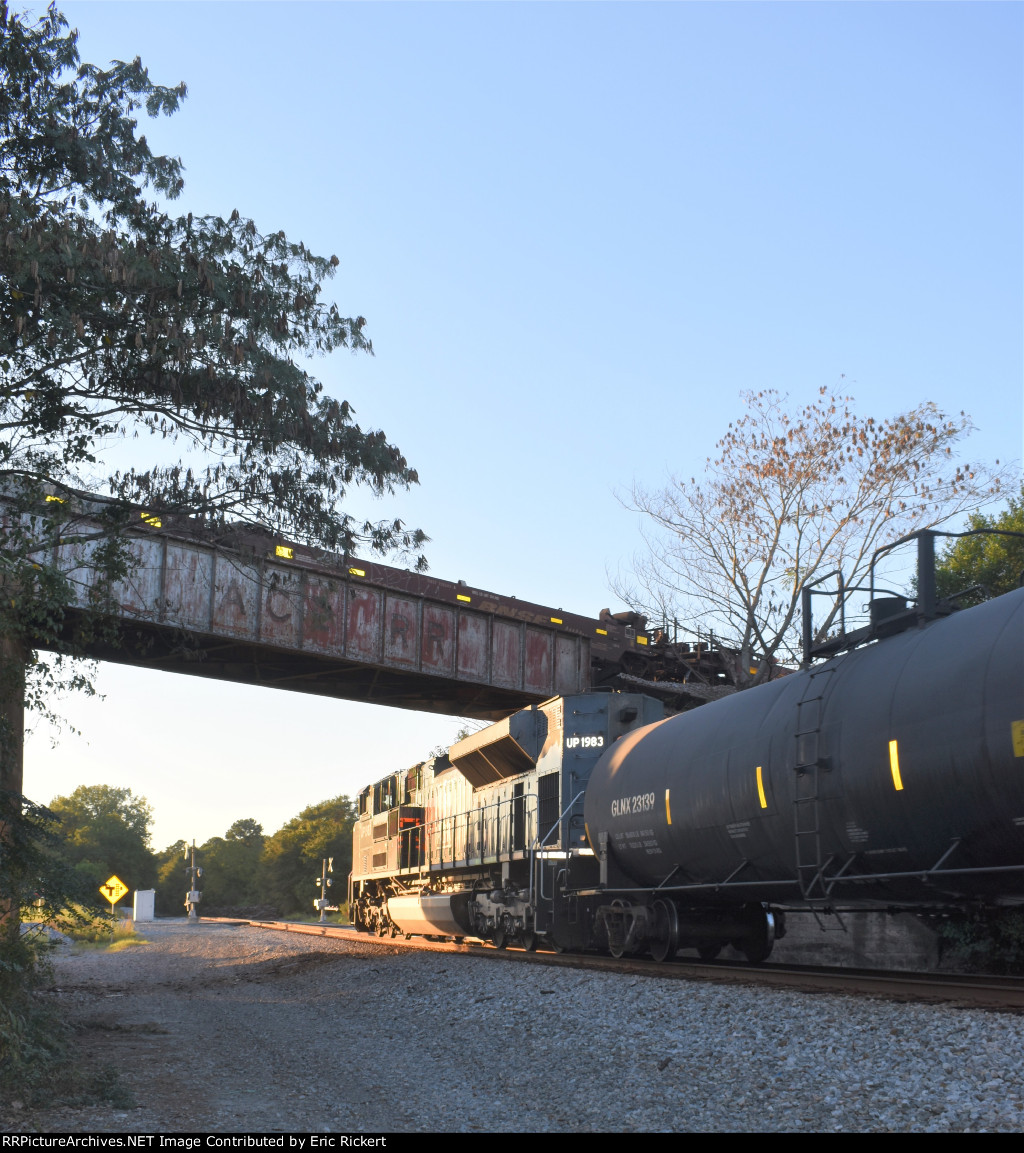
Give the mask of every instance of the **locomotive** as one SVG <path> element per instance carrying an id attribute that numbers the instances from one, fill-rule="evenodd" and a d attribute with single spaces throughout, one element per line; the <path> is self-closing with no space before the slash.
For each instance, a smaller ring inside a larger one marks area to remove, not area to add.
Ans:
<path id="1" fill-rule="evenodd" d="M 708 960 L 730 944 L 754 963 L 767 959 L 790 910 L 916 909 L 920 911 L 1024 902 L 1024 587 L 962 611 L 934 595 L 934 533 L 919 533 L 916 595 L 912 600 L 876 591 L 873 568 L 867 625 L 812 643 L 811 588 L 804 590 L 804 665 L 790 675 L 667 718 L 663 703 L 641 693 L 614 690 L 559 697 L 516 713 L 402 773 L 392 774 L 359 793 L 349 893 L 352 924 L 375 933 L 482 939 L 497 945 L 650 954 L 660 961 L 689 948 Z"/>

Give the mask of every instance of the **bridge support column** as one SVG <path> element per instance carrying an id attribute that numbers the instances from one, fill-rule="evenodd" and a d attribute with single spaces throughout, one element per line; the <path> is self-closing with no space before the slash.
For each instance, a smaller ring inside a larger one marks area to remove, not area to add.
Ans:
<path id="1" fill-rule="evenodd" d="M 13 838 L 13 826 L 21 818 L 23 793 L 24 708 L 26 650 L 21 641 L 9 635 L 0 635 L 0 855 L 7 854 Z M 17 899 L 0 890 L 0 936 L 8 940 L 16 939 L 20 931 L 20 911 Z M 7 872 L 10 880 L 9 870 L 0 863 L 0 875 Z"/>

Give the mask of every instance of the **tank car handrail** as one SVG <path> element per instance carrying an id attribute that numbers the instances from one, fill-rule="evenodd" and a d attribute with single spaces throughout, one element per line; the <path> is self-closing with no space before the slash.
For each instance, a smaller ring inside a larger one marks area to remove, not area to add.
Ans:
<path id="1" fill-rule="evenodd" d="M 1024 872 L 1024 864 L 1019 865 L 978 867 L 954 869 L 919 869 L 884 873 L 850 874 L 826 879 L 849 883 L 865 883 L 884 880 L 903 880 L 917 878 L 924 884 L 932 879 L 965 875 L 979 875 Z M 637 893 L 716 891 L 726 887 L 736 890 L 769 887 L 794 887 L 799 885 L 799 879 L 794 878 L 771 880 L 694 883 L 667 887 L 631 886 L 602 887 L 601 892 L 606 893 L 626 892 Z M 593 890 L 577 890 L 577 896 Z"/>

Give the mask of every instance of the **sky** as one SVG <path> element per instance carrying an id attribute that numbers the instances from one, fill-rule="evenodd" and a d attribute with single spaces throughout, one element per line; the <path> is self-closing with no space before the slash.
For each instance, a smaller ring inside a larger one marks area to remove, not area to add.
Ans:
<path id="1" fill-rule="evenodd" d="M 141 125 L 154 150 L 182 156 L 187 173 L 180 211 L 244 215 L 341 262 L 327 293 L 345 314 L 365 316 L 375 355 L 337 354 L 315 366 L 329 393 L 350 400 L 363 427 L 382 428 L 419 472 L 420 486 L 381 503 L 353 493 L 352 511 L 423 527 L 433 575 L 591 616 L 617 604 L 609 583 L 642 548 L 639 517 L 627 507 L 630 488 L 698 474 L 750 390 L 779 389 L 797 406 L 833 386 L 856 398 L 857 411 L 882 419 L 930 400 L 952 415 L 966 409 L 976 426 L 965 458 L 1019 462 L 1024 454 L 1024 213 L 1024 5 L 993 3 L 145 3 L 65 3 L 84 61 L 143 58 L 155 83 L 188 83 L 189 98 L 174 117 Z M 26 743 L 25 793 L 44 803 L 85 783 L 126 786 L 154 807 L 153 847 L 223 834 L 237 818 L 255 817 L 269 834 L 308 805 L 358 788 L 453 741 L 459 720 L 102 664 L 95 679 L 102 698 L 63 702 L 71 733 L 37 728 Z"/>

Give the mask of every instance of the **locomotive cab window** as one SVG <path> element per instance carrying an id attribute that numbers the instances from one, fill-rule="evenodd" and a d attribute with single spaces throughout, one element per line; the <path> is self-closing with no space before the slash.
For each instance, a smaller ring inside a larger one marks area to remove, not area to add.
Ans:
<path id="1" fill-rule="evenodd" d="M 396 798 L 395 777 L 389 777 L 374 786 L 374 813 L 383 813 L 395 806 Z"/>

